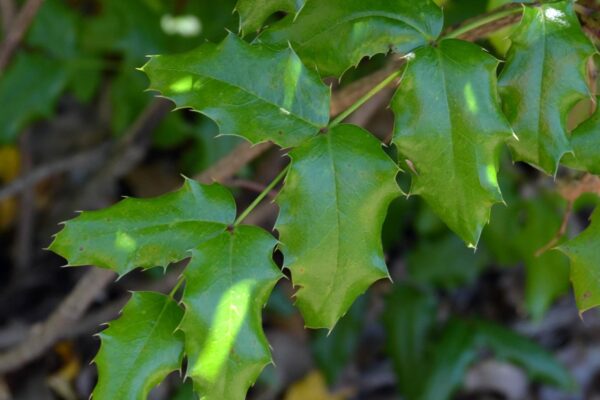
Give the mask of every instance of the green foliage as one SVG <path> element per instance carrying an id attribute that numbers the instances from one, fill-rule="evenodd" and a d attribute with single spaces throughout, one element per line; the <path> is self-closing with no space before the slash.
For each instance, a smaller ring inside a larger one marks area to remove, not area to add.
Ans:
<path id="1" fill-rule="evenodd" d="M 585 65 L 588 58 L 596 51 L 582 31 L 570 0 L 524 8 L 523 18 L 518 28 L 511 37 L 512 45 L 507 56 L 507 62 L 499 79 L 499 91 L 503 99 L 504 111 L 518 138 L 514 138 L 510 144 L 516 160 L 528 162 L 549 174 L 555 174 L 559 163 L 564 154 L 572 151 L 566 128 L 567 113 L 576 103 L 590 94 L 585 81 Z"/>
<path id="2" fill-rule="evenodd" d="M 95 359 L 99 372 L 99 379 L 93 394 L 93 399 L 136 400 L 145 400 L 152 388 L 159 384 L 168 374 L 179 369 L 183 356 L 183 337 L 176 330 L 183 316 L 183 311 L 174 300 L 161 294 L 150 292 L 134 292 L 119 319 L 111 323 L 109 328 L 100 334 L 102 343 L 98 354 Z"/>
<path id="3" fill-rule="evenodd" d="M 105 210 L 84 212 L 76 218 L 66 223 L 64 229 L 58 233 L 49 249 L 67 259 L 70 265 L 94 265 L 105 268 L 111 269 L 120 274 L 124 274 L 138 267 L 149 268 L 160 266 L 166 267 L 170 263 L 178 261 L 186 257 L 189 250 L 198 244 L 219 234 L 235 219 L 235 205 L 232 195 L 223 187 L 215 184 L 208 186 L 187 179 L 180 190 L 152 199 L 140 199 L 128 198 Z"/>
<path id="4" fill-rule="evenodd" d="M 225 232 L 192 250 L 192 258 L 184 274 L 186 285 L 182 300 L 186 312 L 180 326 L 185 335 L 185 350 L 188 360 L 187 376 L 192 378 L 195 390 L 202 394 L 202 400 L 243 399 L 249 387 L 253 384 L 264 367 L 271 362 L 269 346 L 262 330 L 261 312 L 275 284 L 283 276 L 271 259 L 276 240 L 269 234 L 259 228 L 250 226 L 240 226 L 231 232 Z"/>
<path id="5" fill-rule="evenodd" d="M 505 65 L 497 79 L 499 61 L 477 45 L 442 35 L 443 11 L 433 1 L 289 0 L 239 0 L 235 8 L 239 14 L 241 35 L 259 34 L 252 43 L 221 28 L 234 28 L 233 2 L 182 2 L 105 0 L 88 25 L 65 3 L 48 0 L 26 40 L 27 44 L 0 79 L 0 143 L 12 142 L 33 120 L 50 115 L 61 93 L 70 89 L 83 103 L 94 97 L 103 75 L 110 76 L 111 124 L 115 135 L 125 130 L 150 100 L 142 91 L 145 75 L 133 69 L 148 54 L 184 53 L 153 56 L 143 68 L 153 90 L 214 121 L 170 115 L 157 135 L 156 146 L 167 147 L 193 141 L 191 154 L 204 154 L 207 159 L 189 162 L 193 169 L 205 166 L 239 141 L 228 141 L 211 148 L 208 139 L 217 133 L 239 136 L 253 143 L 269 141 L 289 149 L 290 164 L 278 177 L 287 175 L 277 201 L 281 209 L 276 226 L 280 241 L 261 229 L 239 223 L 279 181 L 273 181 L 237 220 L 234 198 L 222 185 L 202 185 L 188 178 L 180 190 L 152 199 L 126 199 L 105 210 L 84 212 L 66 224 L 49 248 L 74 266 L 91 264 L 125 274 L 136 268 L 164 267 L 192 256 L 179 283 L 186 285 L 179 302 L 177 286 L 169 296 L 152 293 L 134 293 L 122 316 L 102 334 L 102 347 L 96 359 L 100 375 L 94 399 L 143 399 L 169 372 L 179 369 L 185 356 L 186 374 L 202 399 L 242 400 L 271 358 L 260 315 L 281 273 L 272 259 L 276 245 L 296 287 L 295 300 L 307 327 L 330 329 L 348 313 L 329 339 L 321 332 L 315 348 L 337 360 L 326 373 L 332 381 L 347 359 L 345 350 L 354 346 L 361 326 L 361 305 L 350 308 L 374 281 L 389 277 L 382 247 L 382 228 L 390 203 L 401 194 L 398 183 L 411 179 L 410 194 L 421 195 L 434 213 L 458 236 L 451 236 L 431 212 L 420 210 L 414 227 L 421 240 L 406 250 L 409 280 L 420 287 L 398 284 L 386 301 L 387 346 L 399 378 L 399 389 L 407 399 L 447 399 L 460 386 L 466 371 L 488 349 L 497 357 L 520 366 L 535 380 L 569 389 L 570 377 L 545 350 L 515 333 L 474 316 L 442 319 L 439 313 L 435 290 L 450 291 L 472 282 L 484 265 L 525 263 L 527 312 L 539 321 L 552 302 L 567 290 L 568 255 L 577 304 L 582 312 L 600 304 L 599 218 L 596 212 L 588 229 L 556 251 L 538 252 L 560 228 L 562 205 L 541 195 L 523 198 L 516 188 L 525 178 L 499 174 L 501 148 L 508 142 L 514 157 L 554 175 L 560 163 L 591 173 L 600 173 L 598 111 L 569 135 L 565 123 L 573 105 L 589 95 L 583 68 L 595 50 L 581 29 L 571 1 L 524 5 L 522 21 L 513 33 Z M 405 57 L 404 71 L 394 71 L 330 123 L 330 89 L 321 77 L 339 77 L 366 57 L 391 52 Z M 396 117 L 391 148 L 384 150 L 379 140 L 359 126 L 337 124 L 401 75 L 400 85 L 390 105 Z M 498 181 L 508 179 L 505 207 L 496 207 L 482 247 L 476 254 L 461 243 L 476 247 L 495 203 L 504 202 Z M 463 33 L 521 11 L 520 6 L 464 25 Z M 452 1 L 448 6 L 452 22 L 468 16 Z M 199 15 L 199 26 L 183 29 L 178 20 Z M 387 217 L 409 219 L 414 209 L 391 213 Z M 64 21 L 63 28 L 44 29 L 54 19 Z M 402 230 L 397 220 L 389 220 L 385 230 Z M 468 12 L 478 13 L 491 5 L 485 2 Z M 400 163 L 410 172 L 398 177 Z"/>
<path id="6" fill-rule="evenodd" d="M 435 47 L 428 46 L 417 50 L 409 62 L 403 77 L 403 82 L 392 101 L 392 108 L 396 116 L 393 140 L 402 156 L 410 161 L 410 168 L 413 175 L 411 194 L 421 195 L 445 223 L 471 247 L 476 247 L 483 227 L 489 220 L 490 209 L 493 204 L 503 200 L 497 183 L 498 157 L 501 144 L 512 135 L 510 128 L 501 112 L 496 93 L 496 69 L 499 62 L 476 45 L 457 40 L 443 40 Z"/>
<path id="7" fill-rule="evenodd" d="M 307 327 L 332 329 L 340 317 L 344 315 L 356 298 L 361 294 L 375 281 L 388 276 L 383 254 L 380 236 L 385 213 L 389 204 L 400 192 L 395 180 L 398 169 L 381 148 L 381 144 L 366 131 L 351 125 L 338 125 L 325 134 L 316 137 L 290 152 L 292 163 L 283 190 L 278 198 L 280 214 L 276 227 L 280 234 L 281 248 L 285 258 L 285 265 L 292 273 L 294 285 L 299 287 L 296 296 L 296 306 L 301 310 Z"/>
<path id="8" fill-rule="evenodd" d="M 600 241 L 600 208 L 598 208 L 591 217 L 591 224 L 585 231 L 572 240 L 560 246 L 559 249 L 567 255 L 571 260 L 571 274 L 570 278 L 574 288 L 577 305 L 581 313 L 592 308 L 600 305 L 600 254 L 598 251 L 598 245 Z"/>
<path id="9" fill-rule="evenodd" d="M 402 0 L 391 2 L 384 0 L 372 0 L 367 2 L 360 0 L 308 0 L 298 15 L 291 15 L 267 30 L 259 36 L 259 41 L 275 46 L 284 47 L 290 44 L 307 65 L 316 67 L 322 76 L 340 76 L 349 68 L 358 64 L 361 58 L 390 51 L 407 53 L 431 40 L 436 39 L 440 33 L 443 20 L 441 10 L 430 0 L 423 0 L 416 2 L 409 0 Z"/>
<path id="10" fill-rule="evenodd" d="M 316 74 L 306 69 L 291 49 L 276 51 L 260 46 L 250 46 L 231 33 L 219 46 L 206 44 L 189 53 L 171 56 L 155 56 L 142 69 L 148 74 L 153 89 L 172 99 L 180 107 L 189 107 L 208 116 L 216 122 L 222 133 L 242 136 L 254 143 L 270 140 L 283 146 L 293 146 L 312 136 L 328 122 L 328 112 L 329 90 L 319 80 Z M 244 75 L 239 73 L 238 65 L 245 65 Z M 265 79 L 264 71 L 270 71 L 269 79 Z"/>

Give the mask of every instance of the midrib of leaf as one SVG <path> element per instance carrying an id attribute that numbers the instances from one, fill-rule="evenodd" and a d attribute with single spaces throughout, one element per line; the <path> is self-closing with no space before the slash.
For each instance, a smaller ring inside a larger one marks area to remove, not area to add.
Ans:
<path id="1" fill-rule="evenodd" d="M 536 148 L 537 146 L 538 163 L 541 164 L 542 156 L 542 145 L 540 145 L 542 139 L 541 118 L 542 108 L 541 103 L 542 97 L 545 92 L 544 90 L 545 84 L 545 80 L 543 71 L 545 70 L 547 61 L 546 58 L 547 48 L 546 29 L 546 17 L 545 12 L 542 12 L 542 29 L 543 45 L 541 46 L 542 56 L 542 63 L 539 64 L 541 69 L 539 69 L 540 75 L 538 87 L 538 96 L 535 97 L 539 99 L 536 105 L 538 110 L 535 117 L 537 129 L 536 135 L 537 139 Z"/>
<path id="2" fill-rule="evenodd" d="M 403 18 L 397 16 L 392 13 L 386 12 L 369 12 L 368 11 L 354 14 L 339 21 L 318 32 L 309 39 L 303 42 L 298 42 L 300 47 L 304 47 L 310 42 L 314 40 L 318 37 L 326 33 L 331 30 L 335 29 L 341 25 L 356 20 L 364 18 L 383 18 L 401 22 L 403 24 L 413 29 L 422 35 L 424 38 L 431 39 L 431 37 L 420 29 L 410 23 Z"/>
<path id="3" fill-rule="evenodd" d="M 456 163 L 456 155 L 457 149 L 454 142 L 455 131 L 453 125 L 452 116 L 450 110 L 450 104 L 448 100 L 447 81 L 446 77 L 446 73 L 444 63 L 444 57 L 440 50 L 436 48 L 434 50 L 439 62 L 439 66 L 441 73 L 443 96 L 447 111 L 446 115 L 450 130 L 451 142 L 452 152 L 451 150 L 452 158 L 452 164 L 454 167 L 451 172 L 452 174 L 452 180 L 456 181 L 456 174 L 458 167 Z M 462 187 L 462 182 L 458 180 L 461 184 Z"/>
<path id="4" fill-rule="evenodd" d="M 157 319 L 155 320 L 153 325 L 150 331 L 150 333 L 146 338 L 141 348 L 137 353 L 133 361 L 130 365 L 135 366 L 141 355 L 145 349 L 150 339 L 154 333 L 164 313 L 168 307 L 170 301 L 165 301 Z M 130 378 L 132 373 L 135 369 L 133 368 L 129 368 L 126 374 L 126 379 L 121 381 L 119 388 L 119 392 L 121 392 L 124 382 L 126 386 L 132 380 L 128 378 Z"/>
<path id="5" fill-rule="evenodd" d="M 336 256 L 335 271 L 332 279 L 328 282 L 327 289 L 327 293 L 324 299 L 329 299 L 333 289 L 334 282 L 338 282 L 339 271 L 340 247 L 340 227 L 341 223 L 339 211 L 340 208 L 339 203 L 339 195 L 338 182 L 331 142 L 331 134 L 326 134 L 331 170 L 333 175 L 334 187 L 334 200 L 336 208 L 336 224 L 335 228 L 336 234 L 336 248 L 335 252 Z M 325 300 L 322 304 L 326 304 Z"/>
<path id="6" fill-rule="evenodd" d="M 184 69 L 161 67 L 159 69 L 164 71 L 168 71 L 182 73 L 186 73 L 192 75 L 201 77 L 211 79 L 222 84 L 235 88 L 256 98 L 262 101 L 268 105 L 277 109 L 280 110 L 284 107 L 276 104 L 271 101 L 264 98 L 260 95 L 240 86 L 224 80 L 205 73 L 202 74 Z M 287 110 L 292 117 L 298 120 L 316 128 L 321 128 L 321 126 L 306 120 L 304 117 L 297 114 L 291 110 Z"/>

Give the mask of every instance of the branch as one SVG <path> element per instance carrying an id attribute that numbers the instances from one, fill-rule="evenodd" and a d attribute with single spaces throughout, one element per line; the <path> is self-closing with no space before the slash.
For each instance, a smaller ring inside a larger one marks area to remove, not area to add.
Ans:
<path id="1" fill-rule="evenodd" d="M 9 32 L 10 27 L 12 24 L 16 14 L 16 5 L 14 0 L 0 0 L 0 11 L 2 19 L 2 26 L 3 32 L 6 36 Z"/>
<path id="2" fill-rule="evenodd" d="M 10 26 L 10 30 L 0 48 L 0 73 L 3 72 L 9 63 L 15 51 L 20 44 L 33 21 L 37 13 L 45 0 L 28 0 L 21 9 L 16 19 Z"/>

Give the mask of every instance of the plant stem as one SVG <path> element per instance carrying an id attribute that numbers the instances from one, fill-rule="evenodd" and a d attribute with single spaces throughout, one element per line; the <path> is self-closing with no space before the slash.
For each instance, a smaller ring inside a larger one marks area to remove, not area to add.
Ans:
<path id="1" fill-rule="evenodd" d="M 183 276 L 180 276 L 176 284 L 170 292 L 169 294 L 169 298 L 173 299 L 178 290 L 181 286 L 183 284 L 184 280 Z"/>
<path id="2" fill-rule="evenodd" d="M 495 12 L 490 13 L 483 16 L 465 24 L 450 32 L 443 36 L 440 40 L 453 38 L 457 38 L 472 30 L 476 29 L 480 27 L 501 19 L 517 13 L 522 12 L 522 7 L 514 7 L 507 9 L 501 9 Z"/>
<path id="3" fill-rule="evenodd" d="M 287 173 L 289 169 L 289 163 L 277 176 L 255 199 L 244 211 L 235 221 L 233 225 L 234 227 L 239 225 L 256 207 L 268 194 L 284 177 Z"/>
<path id="4" fill-rule="evenodd" d="M 395 79 L 401 75 L 402 71 L 399 69 L 389 75 L 377 85 L 368 92 L 354 103 L 350 107 L 340 114 L 333 120 L 332 120 L 328 126 L 328 128 L 332 128 L 336 126 L 370 99 L 379 92 L 391 83 Z"/>

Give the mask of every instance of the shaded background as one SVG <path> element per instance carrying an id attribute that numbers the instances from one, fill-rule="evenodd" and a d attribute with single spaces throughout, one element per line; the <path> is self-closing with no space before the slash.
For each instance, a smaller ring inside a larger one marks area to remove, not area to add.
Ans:
<path id="1" fill-rule="evenodd" d="M 187 51 L 208 40 L 219 41 L 228 30 L 238 31 L 234 0 L 45 0 L 22 43 L 0 76 L 0 349 L 12 352 L 0 355 L 0 399 L 87 399 L 95 383 L 96 369 L 90 363 L 98 348 L 100 324 L 115 318 L 129 296 L 127 290 L 171 290 L 182 265 L 171 266 L 165 278 L 159 270 L 131 273 L 115 284 L 103 274 L 89 274 L 90 268 L 63 269 L 63 259 L 44 250 L 59 228 L 58 223 L 74 216 L 74 210 L 95 209 L 113 204 L 123 196 L 150 197 L 173 190 L 183 182 L 180 174 L 204 180 L 216 178 L 232 189 L 242 210 L 286 163 L 282 150 L 266 146 L 251 149 L 236 137 L 216 137 L 217 128 L 210 120 L 188 111 L 169 112 L 173 106 L 145 91 L 148 81 L 136 68 L 144 64 L 146 55 Z M 600 316 L 593 310 L 580 319 L 570 290 L 568 260 L 556 251 L 535 255 L 559 230 L 567 203 L 560 188 L 579 178 L 573 171 L 561 170 L 557 182 L 522 164 L 513 165 L 506 155 L 502 162 L 502 189 L 509 207 L 496 206 L 477 253 L 466 248 L 418 198 L 398 199 L 390 208 L 383 235 L 388 266 L 395 283 L 379 281 L 354 306 L 329 337 L 324 331 L 306 331 L 289 298 L 293 291 L 288 281 L 280 281 L 265 312 L 265 326 L 278 368 L 268 368 L 248 397 L 254 399 L 395 399 L 421 392 L 423 385 L 454 391 L 453 399 L 600 399 Z M 388 88 L 349 118 L 385 140 L 391 135 L 393 118 L 386 106 L 393 91 Z M 508 2 L 493 0 L 449 0 L 444 2 L 448 26 Z M 385 56 L 366 60 L 339 82 L 330 82 L 339 99 L 352 98 L 353 83 L 385 66 Z M 192 399 L 191 389 L 176 373 L 152 393 L 151 399 Z M 598 198 L 587 194 L 576 201 L 566 236 L 581 232 Z M 271 229 L 277 213 L 277 207 L 266 202 L 247 220 Z M 10 4 L 20 7 L 24 2 L 0 0 L 4 41 L 17 20 Z M 581 1 L 590 10 L 583 22 L 590 37 L 597 38 L 599 14 L 596 1 Z M 500 58 L 507 49 L 507 29 L 480 43 Z M 592 105 L 584 102 L 573 111 L 571 127 L 589 115 Z M 568 373 L 553 363 L 550 353 L 566 367 Z M 574 380 L 571 390 L 556 388 Z M 426 381 L 424 370 L 438 378 Z M 595 66 L 590 62 L 590 77 L 595 77 Z M 217 162 L 233 152 L 240 155 Z M 405 175 L 401 183 L 406 188 L 409 183 Z"/>

